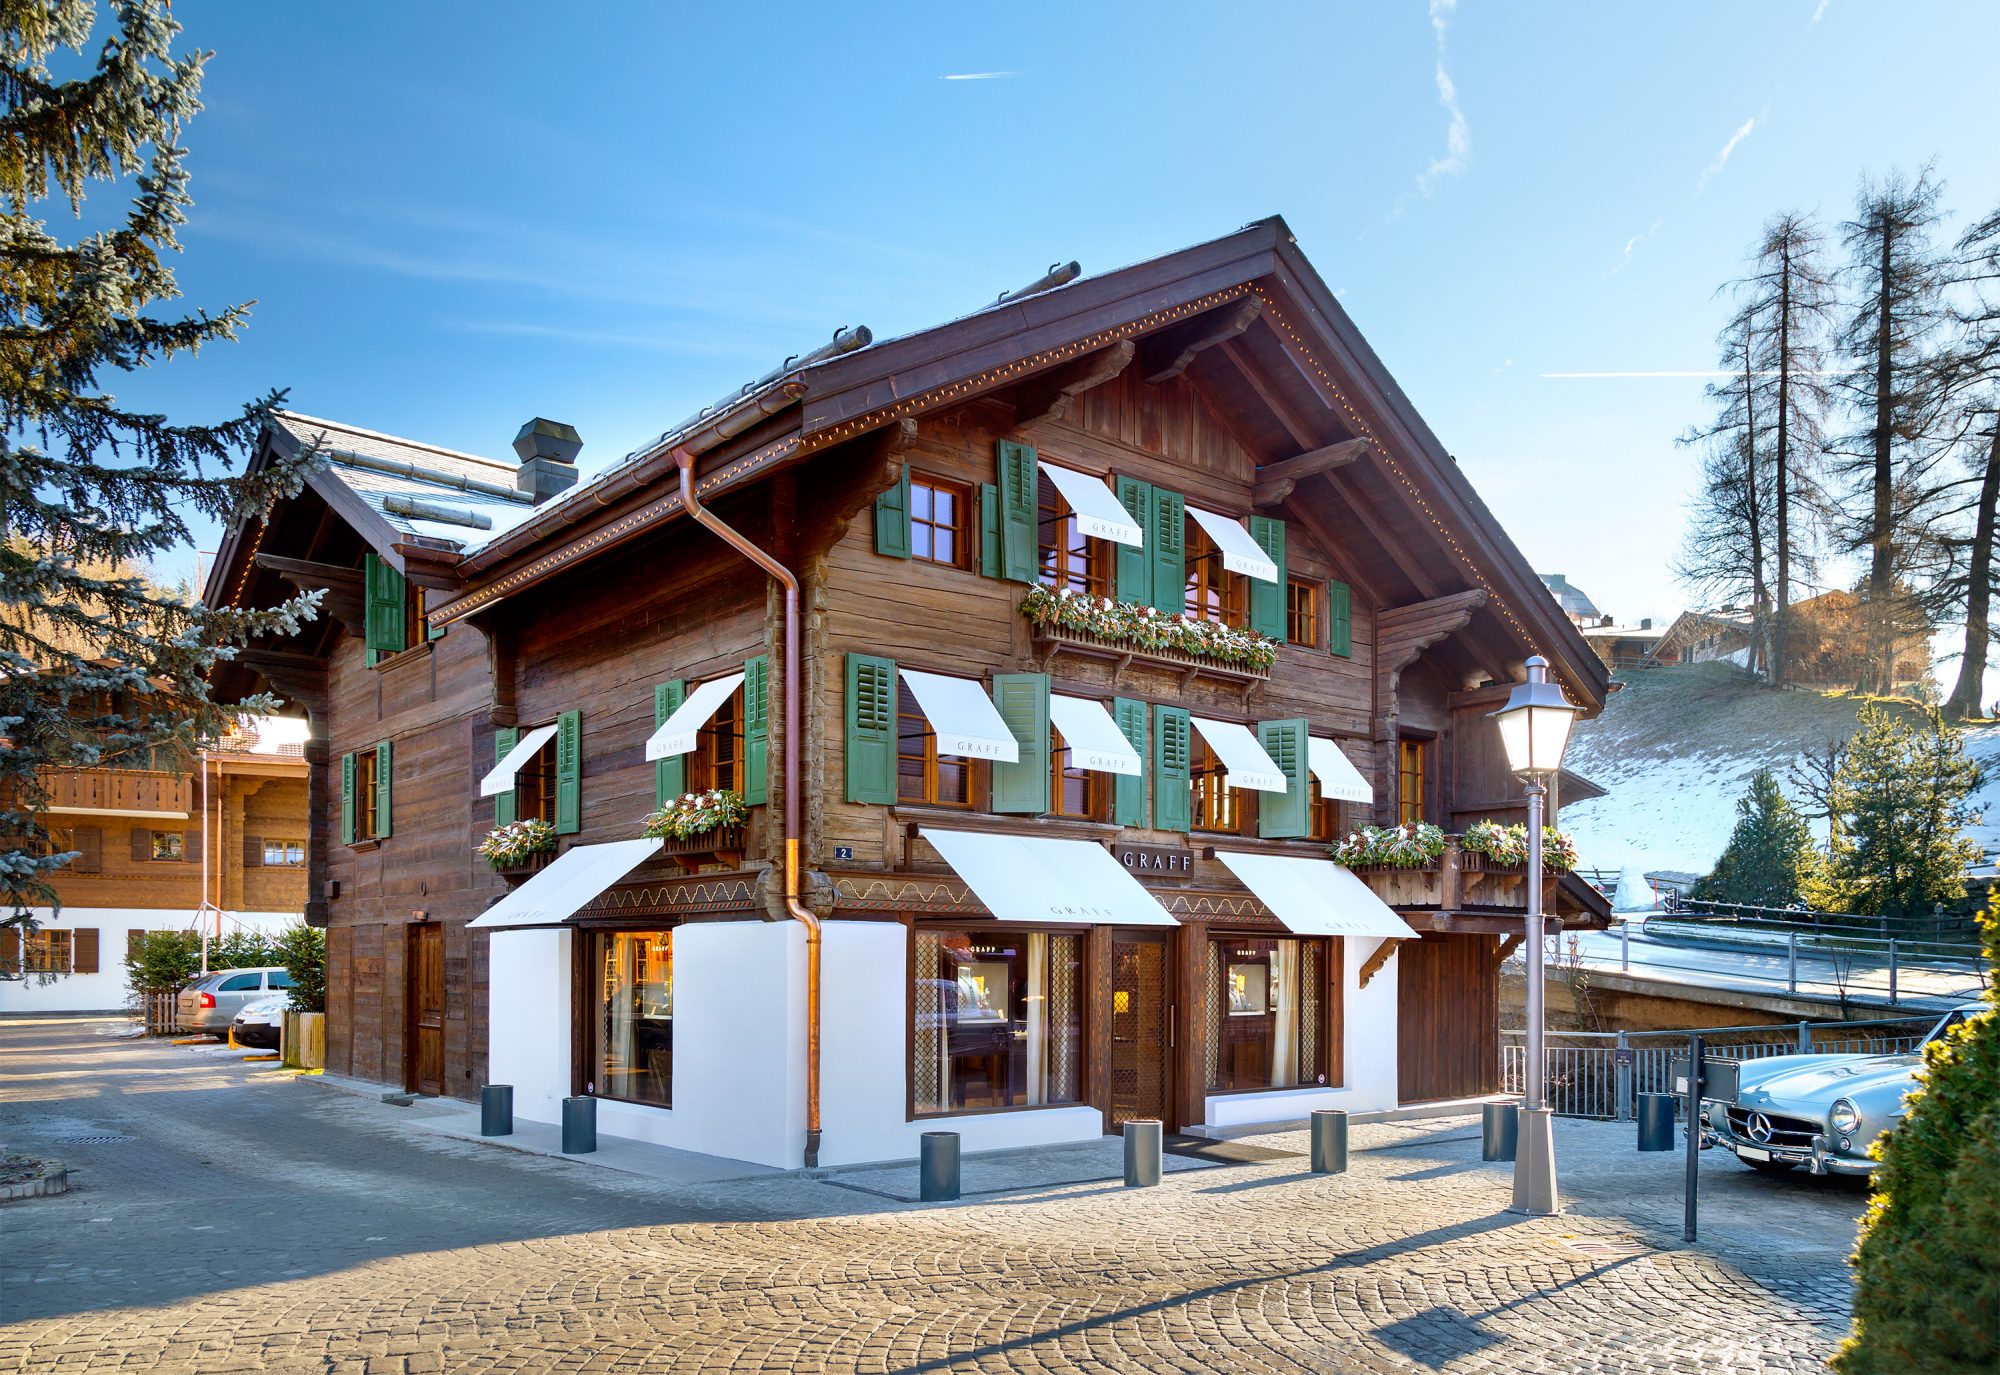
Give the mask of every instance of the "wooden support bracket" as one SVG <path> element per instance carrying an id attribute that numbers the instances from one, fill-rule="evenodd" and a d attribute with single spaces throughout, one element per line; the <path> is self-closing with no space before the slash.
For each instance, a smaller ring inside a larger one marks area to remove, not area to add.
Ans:
<path id="1" fill-rule="evenodd" d="M 1202 351 L 1242 335 L 1260 316 L 1265 305 L 1261 297 L 1249 296 L 1231 308 L 1218 308 L 1185 325 L 1161 333 L 1146 341 L 1142 374 L 1147 383 L 1158 384 L 1179 376 Z"/>
<path id="2" fill-rule="evenodd" d="M 1374 976 L 1396 952 L 1396 947 L 1403 937 L 1387 937 L 1382 939 L 1376 948 L 1358 969 L 1358 987 L 1366 988 Z"/>
<path id="3" fill-rule="evenodd" d="M 1060 420 L 1067 414 L 1075 397 L 1117 377 L 1133 360 L 1137 348 L 1132 340 L 1121 340 L 1027 381 L 1017 392 L 1015 402 L 1015 424 L 1020 427 L 1041 420 Z"/>
<path id="4" fill-rule="evenodd" d="M 1524 941 L 1525 937 L 1523 933 L 1515 933 L 1506 936 L 1502 939 L 1498 947 L 1496 957 L 1496 964 L 1504 964 L 1514 950 L 1518 948 Z"/>
<path id="5" fill-rule="evenodd" d="M 1327 472 L 1360 459 L 1369 452 L 1373 442 L 1366 439 L 1351 439 L 1305 452 L 1292 458 L 1260 466 L 1256 471 L 1256 480 L 1251 503 L 1258 507 L 1275 505 L 1288 497 L 1300 478 Z"/>

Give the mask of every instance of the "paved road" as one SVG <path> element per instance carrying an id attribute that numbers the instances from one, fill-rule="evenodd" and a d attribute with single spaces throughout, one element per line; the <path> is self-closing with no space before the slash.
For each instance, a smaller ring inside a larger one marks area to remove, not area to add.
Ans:
<path id="1" fill-rule="evenodd" d="M 1641 933 L 1634 918 L 1628 946 L 1621 941 L 1620 930 L 1567 933 L 1575 936 L 1586 967 L 1613 972 L 1628 970 L 1634 976 L 1707 987 L 1783 994 L 1789 989 L 1789 956 L 1781 941 L 1768 953 L 1715 948 L 1652 938 Z M 1849 1002 L 1866 1009 L 1855 1015 L 1868 1017 L 1941 1010 L 1980 998 L 1983 985 L 1977 967 L 1903 962 L 1897 970 L 1897 1004 L 1890 1009 L 1890 972 L 1886 962 L 1851 957 L 1839 963 L 1801 949 L 1798 972 L 1798 993 L 1828 999 L 1839 998 L 1843 985 Z"/>
<path id="2" fill-rule="evenodd" d="M 1679 1248 L 1679 1157 L 1633 1155 L 1628 1128 L 1565 1123 L 1560 1140 L 1573 1213 L 1534 1221 L 1507 1215 L 1507 1168 L 1479 1164 L 1476 1124 L 1462 1120 L 1356 1128 L 1354 1168 L 1338 1178 L 1306 1174 L 1301 1134 L 1256 1138 L 1282 1155 L 1257 1163 L 1176 1171 L 1157 1189 L 1127 1192 L 1112 1181 L 1027 1188 L 952 1205 L 917 1206 L 882 1197 L 883 1173 L 676 1184 L 439 1136 L 394 1107 L 185 1049 L 109 1038 L 101 1021 L 0 1022 L 0 1143 L 58 1155 L 82 1169 L 73 1194 L 0 1207 L 0 1371 L 865 1371 L 1688 1371 L 1815 1371 L 1844 1328 L 1848 1287 L 1842 1261 L 1865 1197 L 1852 1185 L 1757 1176 L 1711 1154 L 1703 1164 L 1711 1207 L 1703 1247 Z"/>

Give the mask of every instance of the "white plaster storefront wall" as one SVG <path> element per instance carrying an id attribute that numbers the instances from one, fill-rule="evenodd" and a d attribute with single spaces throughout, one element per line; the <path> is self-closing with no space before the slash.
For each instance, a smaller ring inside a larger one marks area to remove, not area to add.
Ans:
<path id="1" fill-rule="evenodd" d="M 1397 1107 L 1397 958 L 1391 957 L 1363 989 L 1358 986 L 1359 966 L 1374 952 L 1375 938 L 1345 937 L 1342 955 L 1344 1083 L 1340 1088 L 1305 1088 L 1210 1096 L 1206 1100 L 1206 1125 L 1216 1129 L 1301 1121 L 1316 1109 L 1339 1109 L 1357 1113 Z"/>
<path id="2" fill-rule="evenodd" d="M 958 1131 L 964 1152 L 1093 1140 L 1103 1135 L 1103 1114 L 1093 1107 L 1077 1106 L 907 1120 L 909 1047 L 908 930 L 900 923 L 828 921 L 823 934 L 822 1063 L 822 1139 L 820 1164 L 826 1166 L 915 1158 L 924 1131 Z"/>
<path id="3" fill-rule="evenodd" d="M 489 936 L 488 971 L 489 986 L 488 1065 L 492 1083 L 513 1085 L 515 1115 L 527 1120 L 559 1125 L 562 1101 L 571 1091 L 571 1005 L 572 931 L 566 928 L 497 928 Z"/>
<path id="4" fill-rule="evenodd" d="M 99 971 L 94 974 L 60 974 L 46 980 L 38 976 L 0 981 L 0 1013 L 126 1012 L 132 1005 L 127 985 L 126 949 L 130 930 L 189 930 L 195 928 L 196 914 L 190 909 L 110 909 L 66 907 L 57 915 L 47 908 L 34 909 L 35 920 L 44 929 L 73 931 L 95 929 L 99 936 Z M 297 912 L 238 912 L 225 915 L 224 930 L 250 929 L 273 934 L 303 920 Z"/>

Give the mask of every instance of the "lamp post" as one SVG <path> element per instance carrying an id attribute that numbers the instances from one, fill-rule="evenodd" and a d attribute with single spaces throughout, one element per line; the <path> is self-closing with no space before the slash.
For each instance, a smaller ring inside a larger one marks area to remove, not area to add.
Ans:
<path id="1" fill-rule="evenodd" d="M 1514 687 L 1505 706 L 1494 714 L 1511 770 L 1525 781 L 1528 839 L 1526 917 L 1526 1072 L 1517 1144 L 1512 1211 L 1546 1216 L 1559 1211 L 1551 1112 L 1545 1101 L 1544 1001 L 1543 820 L 1547 778 L 1559 771 L 1567 738 L 1578 709 L 1566 700 L 1559 686 L 1548 681 L 1548 662 L 1539 655 L 1526 660 L 1527 680 Z"/>

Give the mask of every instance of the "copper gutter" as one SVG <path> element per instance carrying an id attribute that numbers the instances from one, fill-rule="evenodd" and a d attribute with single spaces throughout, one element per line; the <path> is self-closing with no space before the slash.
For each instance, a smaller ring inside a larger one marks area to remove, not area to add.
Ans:
<path id="1" fill-rule="evenodd" d="M 784 898 L 788 914 L 805 927 L 807 960 L 806 1055 L 807 1121 L 804 1166 L 817 1167 L 821 1127 L 820 1077 L 821 922 L 800 900 L 799 852 L 800 836 L 800 716 L 799 583 L 791 571 L 699 503 L 694 480 L 695 451 L 683 446 L 671 451 L 678 468 L 682 506 L 689 515 L 780 583 L 784 594 L 782 742 L 783 794 Z"/>

